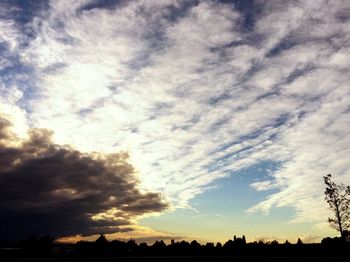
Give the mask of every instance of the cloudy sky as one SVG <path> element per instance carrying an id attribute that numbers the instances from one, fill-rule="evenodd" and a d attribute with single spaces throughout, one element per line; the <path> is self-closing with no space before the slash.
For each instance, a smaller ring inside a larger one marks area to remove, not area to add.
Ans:
<path id="1" fill-rule="evenodd" d="M 249 1 L 117 0 L 2 1 L 0 5 L 0 211 L 1 215 L 0 238 L 21 237 L 25 234 L 50 234 L 68 239 L 91 238 L 100 233 L 106 233 L 108 238 L 164 239 L 177 238 L 197 239 L 201 241 L 225 241 L 233 236 L 245 234 L 248 240 L 275 238 L 295 242 L 298 237 L 311 242 L 336 234 L 326 223 L 329 213 L 323 195 L 323 176 L 331 172 L 337 182 L 350 183 L 350 1 L 273 1 L 253 0 Z"/>

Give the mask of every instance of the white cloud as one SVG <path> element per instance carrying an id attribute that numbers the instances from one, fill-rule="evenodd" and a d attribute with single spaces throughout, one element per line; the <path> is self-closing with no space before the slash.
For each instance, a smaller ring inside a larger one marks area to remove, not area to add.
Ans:
<path id="1" fill-rule="evenodd" d="M 345 19 L 348 2 L 313 1 L 309 3 L 293 1 L 280 5 L 268 0 L 252 31 L 242 32 L 241 23 L 242 14 L 227 5 L 207 1 L 203 1 L 185 11 L 184 1 L 145 2 L 141 1 L 124 2 L 119 6 L 108 9 L 83 9 L 87 2 L 75 1 L 71 3 L 53 1 L 46 13 L 34 20 L 32 26 L 38 35 L 21 52 L 22 63 L 35 69 L 36 84 L 36 97 L 27 100 L 32 111 L 29 116 L 32 125 L 53 129 L 56 143 L 71 144 L 85 151 L 107 151 L 124 150 L 129 152 L 134 166 L 138 169 L 143 188 L 159 191 L 176 206 L 187 206 L 189 200 L 209 187 L 212 182 L 242 168 L 267 160 L 281 162 L 281 167 L 271 174 L 271 180 L 257 181 L 252 186 L 258 190 L 276 188 L 280 190 L 249 210 L 267 212 L 273 207 L 289 206 L 295 208 L 296 214 L 292 221 L 305 221 L 320 222 L 326 214 L 322 196 L 322 176 L 330 172 L 342 178 L 345 183 L 350 183 L 348 160 L 350 139 L 347 131 L 349 127 L 349 20 Z M 179 16 L 172 20 L 172 8 L 177 10 Z"/>

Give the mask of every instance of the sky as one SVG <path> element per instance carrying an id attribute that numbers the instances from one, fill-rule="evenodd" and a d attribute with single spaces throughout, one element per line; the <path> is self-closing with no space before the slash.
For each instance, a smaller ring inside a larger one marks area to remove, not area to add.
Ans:
<path id="1" fill-rule="evenodd" d="M 330 172 L 336 182 L 350 184 L 350 1 L 300 1 L 264 0 L 208 1 L 162 0 L 158 1 L 110 0 L 13 1 L 1 0 L 0 5 L 0 189 L 0 238 L 19 238 L 32 234 L 50 234 L 63 240 L 95 239 L 98 234 L 104 233 L 108 239 L 133 239 L 150 242 L 156 239 L 196 239 L 202 242 L 223 242 L 236 235 L 245 235 L 248 241 L 274 239 L 293 242 L 299 237 L 306 242 L 316 242 L 327 236 L 338 235 L 326 223 L 331 214 L 324 199 L 323 177 Z"/>

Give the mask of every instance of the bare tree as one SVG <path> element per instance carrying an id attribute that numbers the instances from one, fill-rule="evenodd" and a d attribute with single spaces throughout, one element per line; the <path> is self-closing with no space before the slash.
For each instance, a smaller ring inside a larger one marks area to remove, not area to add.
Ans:
<path id="1" fill-rule="evenodd" d="M 325 199 L 327 202 L 334 215 L 332 218 L 328 218 L 328 221 L 331 227 L 335 229 L 341 233 L 341 237 L 346 237 L 349 231 L 350 225 L 350 186 L 346 186 L 343 184 L 336 184 L 334 181 L 333 183 L 331 174 L 326 175 L 328 176 L 324 176 L 324 182 L 326 185 L 325 195 Z"/>

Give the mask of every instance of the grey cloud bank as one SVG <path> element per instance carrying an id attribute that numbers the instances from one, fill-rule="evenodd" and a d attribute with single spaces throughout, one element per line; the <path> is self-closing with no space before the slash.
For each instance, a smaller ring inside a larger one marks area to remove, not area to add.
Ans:
<path id="1" fill-rule="evenodd" d="M 20 239 L 33 235 L 37 236 L 49 234 L 56 237 L 76 235 L 90 235 L 102 233 L 111 233 L 127 231 L 131 231 L 136 217 L 143 214 L 162 211 L 168 206 L 161 201 L 160 195 L 155 193 L 141 193 L 138 187 L 138 182 L 135 176 L 133 167 L 127 162 L 128 157 L 126 153 L 104 154 L 85 154 L 66 146 L 59 146 L 52 143 L 51 138 L 52 133 L 46 130 L 30 130 L 28 140 L 21 141 L 11 130 L 11 124 L 4 116 L 0 116 L 0 214 L 1 218 L 0 229 L 0 239 Z"/>
<path id="2" fill-rule="evenodd" d="M 2 74 L 1 103 L 23 113 L 31 126 L 53 129 L 55 143 L 73 145 L 83 151 L 114 151 L 114 146 L 129 152 L 132 163 L 140 173 L 141 184 L 143 188 L 162 193 L 176 207 L 187 207 L 190 199 L 203 192 L 219 178 L 230 176 L 242 168 L 265 161 L 280 162 L 280 168 L 271 174 L 271 180 L 254 182 L 251 187 L 261 191 L 273 188 L 280 190 L 248 210 L 267 212 L 274 207 L 292 207 L 297 211 L 292 221 L 320 223 L 326 212 L 322 200 L 322 176 L 330 172 L 349 184 L 350 111 L 349 106 L 350 1 L 253 1 L 245 8 L 239 0 L 235 4 L 217 1 L 202 1 L 194 2 L 170 1 L 122 1 L 118 4 L 102 8 L 93 1 L 53 1 L 26 25 L 34 34 L 29 38 L 22 34 L 18 22 L 11 18 L 1 19 L 1 42 L 5 49 L 0 65 L 3 70 L 12 70 L 12 79 Z M 21 65 L 31 69 L 30 73 L 17 72 L 11 61 L 12 56 L 18 57 Z M 29 78 L 34 78 L 23 86 L 19 80 Z"/>

